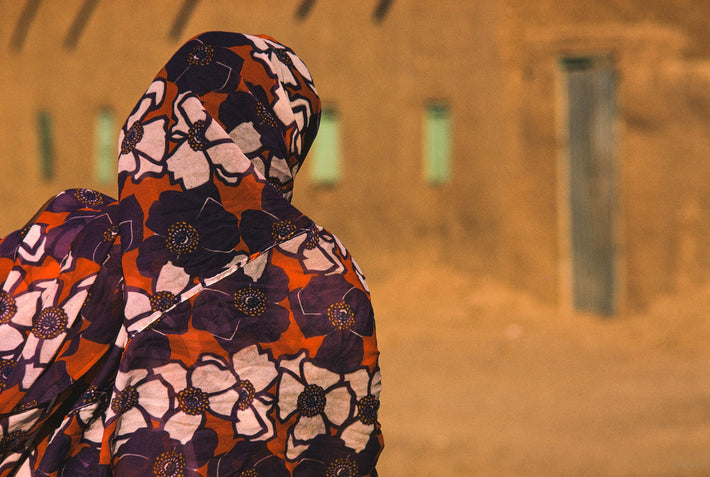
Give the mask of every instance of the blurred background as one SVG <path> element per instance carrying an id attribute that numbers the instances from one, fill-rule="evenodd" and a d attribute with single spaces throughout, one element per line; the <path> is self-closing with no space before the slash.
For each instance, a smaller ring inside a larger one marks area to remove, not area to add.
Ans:
<path id="1" fill-rule="evenodd" d="M 386 444 L 379 466 L 382 476 L 497 475 L 710 475 L 710 19 L 708 0 L 357 0 L 150 0 L 0 0 L 0 236 L 23 226 L 47 198 L 69 187 L 92 187 L 114 196 L 118 129 L 162 65 L 185 40 L 208 29 L 267 34 L 293 48 L 311 70 L 324 106 L 320 134 L 295 185 L 294 203 L 348 245 L 367 275 L 375 304 L 384 381 L 381 415 Z"/>

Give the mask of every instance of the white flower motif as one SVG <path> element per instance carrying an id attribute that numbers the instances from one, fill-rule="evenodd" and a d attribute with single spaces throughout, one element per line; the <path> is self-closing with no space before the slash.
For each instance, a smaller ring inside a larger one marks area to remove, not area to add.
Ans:
<path id="1" fill-rule="evenodd" d="M 174 104 L 174 111 L 178 121 L 171 131 L 171 140 L 181 143 L 167 160 L 167 167 L 174 178 L 182 181 L 184 189 L 191 189 L 207 183 L 210 179 L 212 167 L 214 166 L 219 176 L 224 180 L 231 183 L 236 183 L 241 175 L 247 171 L 251 164 L 249 160 L 219 124 L 211 118 L 199 100 L 189 92 L 180 94 Z"/>
<path id="2" fill-rule="evenodd" d="M 327 424 L 340 426 L 351 413 L 352 397 L 341 376 L 326 369 L 318 367 L 305 359 L 305 351 L 295 359 L 282 361 L 280 365 L 283 372 L 280 382 L 278 400 L 279 418 L 285 422 L 294 413 L 299 414 L 295 424 L 289 432 L 286 454 L 289 459 L 296 459 L 306 448 L 302 443 L 313 440 L 316 436 L 327 433 Z"/>
<path id="3" fill-rule="evenodd" d="M 44 260 L 47 237 L 42 231 L 42 227 L 37 224 L 33 224 L 29 229 L 23 241 L 20 245 L 18 251 L 18 256 L 26 263 L 32 265 L 38 265 Z"/>
<path id="4" fill-rule="evenodd" d="M 264 272 L 265 268 L 269 261 L 269 251 L 248 262 L 241 268 L 244 274 L 250 277 L 252 281 L 256 282 L 260 279 Z"/>
<path id="5" fill-rule="evenodd" d="M 59 285 L 57 279 L 47 283 L 45 288 L 41 295 L 39 306 L 30 308 L 36 311 L 32 318 L 32 326 L 31 331 L 27 337 L 21 355 L 28 360 L 34 360 L 38 358 L 38 364 L 45 365 L 52 361 L 65 339 L 67 331 L 73 324 L 83 303 L 87 297 L 90 284 L 82 283 L 86 286 L 79 290 L 61 305 L 54 305 L 59 289 Z"/>
<path id="6" fill-rule="evenodd" d="M 150 86 L 139 103 L 135 111 L 127 120 L 119 135 L 119 152 L 118 171 L 132 173 L 137 180 L 147 173 L 160 173 L 163 169 L 162 160 L 165 153 L 166 140 L 165 135 L 166 120 L 161 117 L 144 122 L 146 114 L 162 104 L 165 92 L 165 84 L 163 80 L 156 80 Z"/>
<path id="7" fill-rule="evenodd" d="M 266 59 L 274 67 L 274 71 L 279 75 L 279 79 L 283 82 L 292 84 L 296 84 L 294 79 L 289 80 L 288 76 L 283 72 L 279 74 L 284 69 L 288 71 L 288 75 L 293 78 L 291 73 L 281 59 L 277 56 L 275 52 L 281 50 L 279 54 L 282 58 L 289 58 L 285 61 L 290 61 L 301 75 L 310 81 L 312 81 L 310 74 L 305 65 L 298 56 L 288 51 L 281 45 L 267 39 L 251 35 L 244 35 L 251 40 L 260 52 L 253 56 Z"/>
<path id="8" fill-rule="evenodd" d="M 366 446 L 375 428 L 377 420 L 377 412 L 379 408 L 379 397 L 381 390 L 381 376 L 378 368 L 371 377 L 366 369 L 361 369 L 345 376 L 346 379 L 355 393 L 357 401 L 357 420 L 345 428 L 342 433 L 341 437 L 347 446 L 353 449 L 357 452 L 361 452 Z"/>
<path id="9" fill-rule="evenodd" d="M 255 130 L 253 121 L 249 121 L 240 124 L 230 131 L 229 136 L 233 140 L 243 153 L 248 154 L 255 152 L 263 146 L 261 139 L 261 135 Z"/>
<path id="10" fill-rule="evenodd" d="M 119 416 L 115 431 L 112 445 L 115 452 L 136 430 L 148 426 L 150 420 L 162 420 L 169 408 L 169 401 L 168 389 L 157 376 L 150 376 L 146 369 L 134 369 L 126 373 L 119 372 L 116 381 L 117 390 L 113 395 L 110 406 L 106 414 L 106 421 L 115 416 Z"/>
<path id="11" fill-rule="evenodd" d="M 255 440 L 264 440 L 273 436 L 273 425 L 266 415 L 273 406 L 273 398 L 267 391 L 278 374 L 274 363 L 270 361 L 266 354 L 260 354 L 257 348 L 255 344 L 232 355 L 231 365 L 220 358 L 210 355 L 201 355 L 191 369 L 187 369 L 174 362 L 154 370 L 173 386 L 176 398 L 170 406 L 175 412 L 165 420 L 164 429 L 173 438 L 180 441 L 184 444 L 189 441 L 203 422 L 205 414 L 209 412 L 223 419 L 231 421 L 237 435 Z"/>
<path id="12" fill-rule="evenodd" d="M 0 326 L 0 354 L 4 355 L 11 351 L 13 351 L 21 344 L 25 341 L 24 335 L 15 328 L 7 324 Z"/>
<path id="13" fill-rule="evenodd" d="M 316 227 L 318 228 L 296 236 L 289 240 L 278 245 L 277 249 L 289 255 L 298 258 L 301 262 L 305 272 L 325 272 L 326 275 L 343 273 L 345 268 L 341 260 L 335 253 L 338 242 L 333 236 L 325 232 L 321 227 Z"/>
<path id="14" fill-rule="evenodd" d="M 149 324 L 175 305 L 180 302 L 180 296 L 190 284 L 190 276 L 180 267 L 176 266 L 169 260 L 161 269 L 157 277 L 154 296 L 149 296 L 141 289 L 128 289 L 126 293 L 126 303 L 124 307 L 124 314 L 129 325 L 129 331 L 134 331 L 143 328 Z"/>

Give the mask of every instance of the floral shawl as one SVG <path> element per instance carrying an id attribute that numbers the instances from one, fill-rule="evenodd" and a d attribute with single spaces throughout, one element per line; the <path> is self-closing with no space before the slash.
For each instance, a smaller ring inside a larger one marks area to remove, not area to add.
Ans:
<path id="1" fill-rule="evenodd" d="M 357 266 L 338 239 L 290 205 L 293 180 L 315 136 L 321 107 L 307 67 L 290 49 L 267 37 L 210 31 L 195 38 L 179 49 L 149 86 L 120 131 L 118 166 L 119 201 L 88 189 L 71 189 L 53 197 L 23 229 L 9 234 L 0 244 L 0 476 L 17 475 L 262 476 L 347 476 L 376 475 L 374 467 L 383 444 L 377 416 L 381 386 L 373 316 L 367 286 Z"/>

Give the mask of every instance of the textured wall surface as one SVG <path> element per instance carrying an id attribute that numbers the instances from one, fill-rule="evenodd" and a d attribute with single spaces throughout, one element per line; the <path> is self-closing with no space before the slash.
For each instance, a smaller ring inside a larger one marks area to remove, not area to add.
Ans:
<path id="1" fill-rule="evenodd" d="M 67 187 L 94 187 L 115 196 L 115 184 L 98 182 L 94 169 L 95 117 L 102 108 L 114 109 L 118 128 L 159 67 L 184 40 L 202 31 L 218 29 L 268 34 L 292 47 L 309 65 L 324 103 L 338 109 L 342 131 L 343 182 L 333 187 L 316 187 L 308 181 L 308 161 L 296 185 L 294 203 L 343 238 L 369 274 L 385 276 L 395 260 L 410 260 L 425 255 L 478 277 L 491 276 L 530 292 L 548 302 L 570 308 L 571 273 L 565 161 L 566 156 L 560 59 L 571 55 L 609 58 L 618 77 L 617 155 L 620 169 L 618 254 L 620 311 L 640 309 L 659 296 L 710 280 L 710 193 L 706 185 L 710 176 L 710 42 L 701 21 L 710 15 L 710 4 L 701 0 L 653 1 L 558 2 L 554 1 L 392 1 L 381 19 L 372 17 L 381 1 L 336 2 L 316 0 L 308 11 L 303 1 L 188 2 L 123 0 L 98 2 L 90 1 L 1 2 L 4 20 L 0 26 L 0 166 L 0 233 L 20 227 L 48 197 Z M 447 184 L 431 186 L 423 179 L 423 110 L 431 100 L 449 103 L 453 127 L 453 176 Z M 54 119 L 55 177 L 42 180 L 38 157 L 37 113 L 47 109 Z"/>

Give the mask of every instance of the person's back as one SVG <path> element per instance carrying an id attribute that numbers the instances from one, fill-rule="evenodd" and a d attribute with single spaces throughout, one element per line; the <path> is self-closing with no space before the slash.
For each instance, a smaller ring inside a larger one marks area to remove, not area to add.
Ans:
<path id="1" fill-rule="evenodd" d="M 84 188 L 58 194 L 26 227 L 0 241 L 0 427 L 0 476 L 21 472 L 44 475 L 241 475 L 245 476 L 372 475 L 383 443 L 377 416 L 381 386 L 373 315 L 366 283 L 353 259 L 338 240 L 290 204 L 293 181 L 317 131 L 320 106 L 310 75 L 301 60 L 289 49 L 268 38 L 211 31 L 182 46 L 156 78 L 129 117 L 119 136 L 119 201 Z"/>

